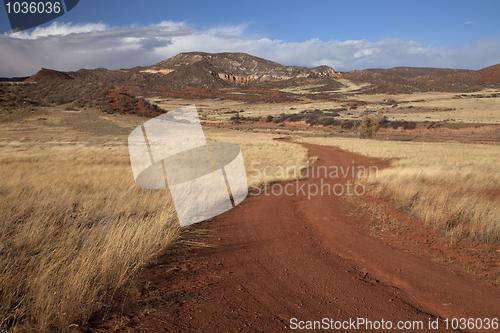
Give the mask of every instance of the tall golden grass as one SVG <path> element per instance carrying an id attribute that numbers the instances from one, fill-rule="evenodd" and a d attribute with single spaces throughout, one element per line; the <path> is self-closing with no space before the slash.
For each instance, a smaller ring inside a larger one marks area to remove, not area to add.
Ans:
<path id="1" fill-rule="evenodd" d="M 125 283 L 138 268 L 148 263 L 177 236 L 179 230 L 171 200 L 165 191 L 156 191 L 141 189 L 134 184 L 127 152 L 108 152 L 96 150 L 77 151 L 56 148 L 35 152 L 12 152 L 1 155 L 0 161 L 0 320 L 3 327 L 27 325 L 41 331 L 66 331 L 71 324 L 84 320 L 105 302 L 109 301 L 114 291 Z"/>
<path id="2" fill-rule="evenodd" d="M 303 141 L 319 144 L 337 146 L 343 149 L 367 156 L 390 159 L 392 167 L 378 171 L 378 176 L 358 180 L 374 187 L 373 193 L 377 196 L 390 196 L 400 207 L 408 210 L 427 225 L 442 231 L 457 240 L 468 239 L 479 242 L 500 243 L 500 147 L 493 145 L 450 143 L 428 143 L 383 141 L 340 138 L 304 138 Z"/>
<path id="3" fill-rule="evenodd" d="M 85 322 L 92 313 L 110 302 L 115 292 L 131 279 L 139 268 L 153 261 L 180 233 L 174 206 L 168 192 L 142 189 L 134 183 L 125 137 L 118 137 L 111 148 L 103 148 L 101 140 L 83 138 L 77 145 L 68 144 L 65 138 L 47 143 L 33 143 L 34 140 L 18 140 L 13 144 L 1 147 L 0 169 L 0 329 L 15 328 L 40 331 L 66 331 L 73 325 Z M 248 173 L 250 164 L 256 160 L 263 168 L 268 165 L 306 165 L 308 151 L 298 145 L 275 141 L 271 135 L 260 135 L 239 131 L 223 132 L 208 129 L 208 141 L 225 141 L 240 144 Z"/>

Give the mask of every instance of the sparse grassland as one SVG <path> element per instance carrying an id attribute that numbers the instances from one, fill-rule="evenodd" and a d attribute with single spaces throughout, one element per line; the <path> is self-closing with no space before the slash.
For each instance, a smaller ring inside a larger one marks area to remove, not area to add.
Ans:
<path id="1" fill-rule="evenodd" d="M 368 156 L 391 160 L 391 167 L 380 171 L 377 177 L 373 176 L 365 180 L 360 180 L 373 187 L 373 193 L 378 196 L 390 196 L 400 207 L 409 211 L 427 225 L 442 231 L 457 240 L 466 238 L 478 242 L 500 243 L 500 147 L 492 145 L 479 145 L 452 143 L 428 143 L 384 141 L 338 138 L 303 138 L 298 141 L 326 145 L 337 146 L 343 149 Z"/>
<path id="2" fill-rule="evenodd" d="M 142 189 L 134 184 L 126 142 L 128 135 L 133 128 L 144 122 L 144 118 L 123 115 L 103 116 L 101 112 L 89 110 L 70 113 L 45 109 L 43 122 L 34 116 L 3 124 L 0 134 L 0 330 L 12 328 L 41 331 L 66 331 L 71 325 L 83 322 L 94 311 L 107 305 L 115 292 L 130 281 L 137 269 L 153 261 L 180 234 L 175 210 L 168 192 Z M 280 165 L 305 165 L 307 160 L 307 150 L 297 145 L 273 140 L 273 136 L 240 131 L 227 131 L 205 127 L 208 141 L 225 141 L 240 144 L 248 173 L 251 162 L 258 162 L 260 167 Z M 288 179 L 262 179 L 262 181 L 280 181 Z"/>
<path id="3" fill-rule="evenodd" d="M 278 117 L 283 114 L 292 115 L 314 110 L 334 110 L 339 113 L 338 119 L 345 120 L 361 120 L 365 112 L 381 110 L 390 121 L 440 122 L 478 124 L 496 124 L 500 123 L 498 111 L 500 106 L 500 93 L 498 89 L 486 89 L 480 92 L 461 94 L 446 92 L 421 92 L 410 94 L 365 94 L 361 93 L 340 95 L 332 101 L 318 100 L 310 100 L 301 103 L 293 102 L 288 102 L 272 104 L 268 103 L 246 103 L 241 101 L 223 100 L 188 100 L 168 98 L 148 98 L 150 103 L 161 102 L 158 106 L 163 109 L 170 110 L 192 103 L 197 104 L 203 119 L 212 122 L 228 122 L 237 110 L 240 116 L 250 118 L 264 118 L 268 116 Z M 348 80 L 344 80 L 345 85 L 354 89 L 360 88 L 360 86 L 348 84 Z M 294 88 L 295 93 L 309 86 Z"/>

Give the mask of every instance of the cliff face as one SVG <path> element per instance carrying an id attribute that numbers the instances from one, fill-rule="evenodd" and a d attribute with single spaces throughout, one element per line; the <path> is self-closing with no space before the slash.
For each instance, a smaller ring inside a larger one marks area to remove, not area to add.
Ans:
<path id="1" fill-rule="evenodd" d="M 223 80 L 232 82 L 240 84 L 246 84 L 252 82 L 264 82 L 286 80 L 298 78 L 317 77 L 328 77 L 343 78 L 341 74 L 336 72 L 331 68 L 326 69 L 314 71 L 314 69 L 305 72 L 287 75 L 267 74 L 254 74 L 243 76 L 227 74 L 228 73 L 220 73 L 213 71 L 209 72 L 213 75 L 218 77 Z"/>
<path id="2" fill-rule="evenodd" d="M 147 69 L 140 72 L 147 73 L 152 73 L 167 74 L 175 70 L 171 69 L 161 69 L 157 70 L 153 69 Z"/>

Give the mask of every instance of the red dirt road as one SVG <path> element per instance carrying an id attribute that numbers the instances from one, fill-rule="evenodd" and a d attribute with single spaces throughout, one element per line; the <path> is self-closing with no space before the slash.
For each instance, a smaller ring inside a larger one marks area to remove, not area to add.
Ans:
<path id="1" fill-rule="evenodd" d="M 292 318 L 302 321 L 329 319 L 346 321 L 364 318 L 373 322 L 391 321 L 393 331 L 400 331 L 397 327 L 399 320 L 413 326 L 422 321 L 424 327 L 413 327 L 415 332 L 446 331 L 443 318 L 500 318 L 500 290 L 453 271 L 441 265 L 405 252 L 397 251 L 375 238 L 368 236 L 346 202 L 335 195 L 318 195 L 307 198 L 307 186 L 314 184 L 345 184 L 346 179 L 311 178 L 298 183 L 306 194 L 297 191 L 297 184 L 288 187 L 288 195 L 251 195 L 236 208 L 210 221 L 193 226 L 194 232 L 209 231 L 195 238 L 210 247 L 177 246 L 161 259 L 159 265 L 144 269 L 138 280 L 146 284 L 105 314 L 101 313 L 92 319 L 88 328 L 94 331 L 179 332 L 271 332 L 290 331 L 296 325 Z M 320 156 L 315 168 L 320 165 L 351 167 L 355 165 L 369 166 L 379 162 L 330 147 L 306 145 L 311 155 Z M 439 317 L 439 330 L 429 330 L 429 321 Z M 352 325 L 331 331 L 353 331 Z M 367 325 L 359 325 L 359 331 L 367 331 Z"/>

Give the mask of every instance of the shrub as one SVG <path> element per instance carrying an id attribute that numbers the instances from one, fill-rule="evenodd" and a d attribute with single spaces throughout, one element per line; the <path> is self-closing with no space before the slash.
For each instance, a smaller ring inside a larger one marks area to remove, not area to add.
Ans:
<path id="1" fill-rule="evenodd" d="M 283 113 L 284 114 L 282 114 L 278 117 L 273 119 L 274 124 L 275 123 L 279 123 L 283 122 L 288 119 L 288 115 L 287 115 Z"/>
<path id="2" fill-rule="evenodd" d="M 293 114 L 287 119 L 291 122 L 295 122 L 303 120 L 304 116 L 299 114 Z"/>
<path id="3" fill-rule="evenodd" d="M 107 105 L 102 108 L 102 111 L 109 114 L 113 114 L 115 111 L 115 107 L 114 109 L 113 105 L 109 104 Z"/>
<path id="4" fill-rule="evenodd" d="M 372 137 L 379 129 L 379 119 L 373 117 L 367 116 L 366 116 L 362 118 L 362 119 L 359 131 L 360 131 L 361 137 L 365 138 L 368 137 Z"/>
<path id="5" fill-rule="evenodd" d="M 318 123 L 318 118 L 317 118 L 312 117 L 308 118 L 304 121 L 311 126 L 313 125 L 317 125 Z"/>
<path id="6" fill-rule="evenodd" d="M 379 111 L 376 116 L 366 116 L 362 119 L 359 130 L 362 138 L 371 137 L 378 131 L 380 127 L 380 122 L 382 118 L 383 120 L 383 116 L 381 111 Z"/>
<path id="7" fill-rule="evenodd" d="M 323 126 L 328 126 L 336 124 L 334 123 L 336 122 L 334 118 L 323 118 L 322 123 Z"/>
<path id="8" fill-rule="evenodd" d="M 441 127 L 444 126 L 439 122 L 434 122 L 430 123 L 428 126 L 427 124 L 427 129 L 429 129 Z"/>
<path id="9" fill-rule="evenodd" d="M 384 116 L 380 119 L 379 123 L 380 127 L 385 128 L 386 128 L 390 125 L 390 121 Z"/>
<path id="10" fill-rule="evenodd" d="M 238 112 L 236 115 L 231 117 L 229 120 L 230 122 L 239 123 L 240 121 L 240 117 Z"/>
<path id="11" fill-rule="evenodd" d="M 402 126 L 403 122 L 399 121 L 392 121 L 391 120 L 390 125 L 393 129 L 397 129 Z"/>
<path id="12" fill-rule="evenodd" d="M 258 117 L 240 117 L 240 119 L 250 122 L 259 122 L 260 120 L 260 118 Z"/>
<path id="13" fill-rule="evenodd" d="M 403 129 L 406 130 L 412 130 L 416 128 L 417 123 L 412 121 L 407 122 L 405 121 L 402 126 Z"/>
<path id="14" fill-rule="evenodd" d="M 355 125 L 354 121 L 350 120 L 347 120 L 343 122 L 341 126 L 343 130 L 344 129 L 349 130 L 355 127 Z"/>

